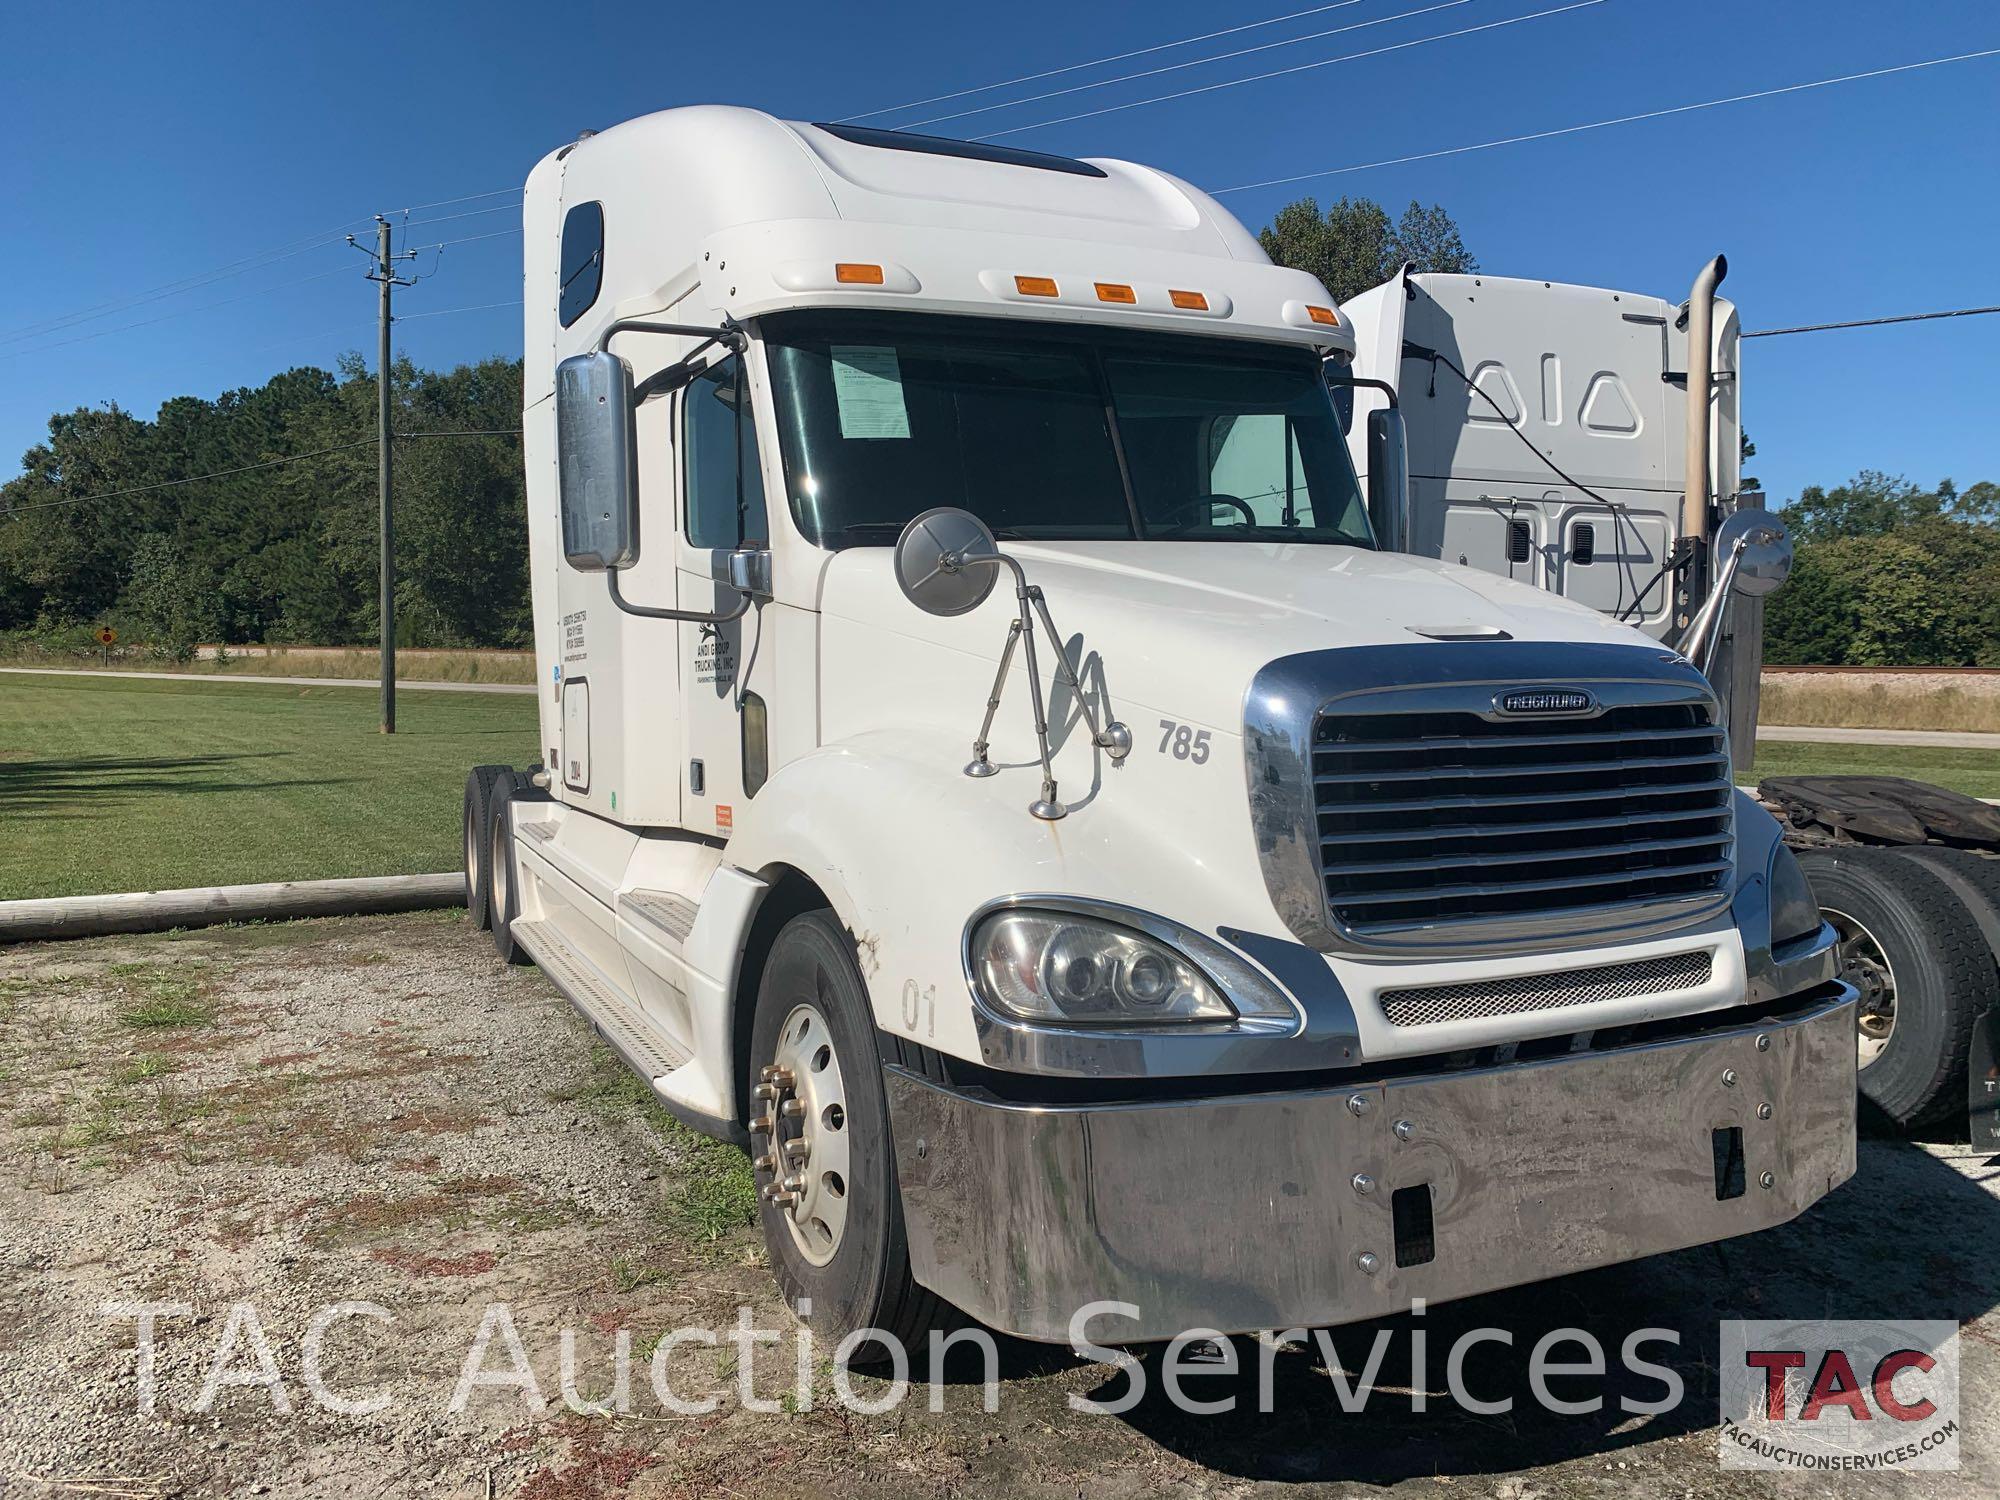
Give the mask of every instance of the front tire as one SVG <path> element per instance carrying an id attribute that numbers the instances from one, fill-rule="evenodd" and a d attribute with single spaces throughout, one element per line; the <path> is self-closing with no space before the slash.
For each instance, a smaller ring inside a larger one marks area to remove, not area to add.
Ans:
<path id="1" fill-rule="evenodd" d="M 1840 936 L 1841 976 L 1862 991 L 1857 1052 L 1859 1089 L 1894 1125 L 1909 1131 L 1951 1115 L 1963 1098 L 1966 1063 L 1974 1018 L 1994 1002 L 1995 968 L 1978 925 L 1944 882 L 1923 865 L 1889 848 L 1834 846 L 1798 850 L 1799 859 L 1825 917 Z"/>
<path id="2" fill-rule="evenodd" d="M 813 1324 L 822 1337 L 836 1340 L 859 1328 L 878 1328 L 909 1346 L 938 1321 L 940 1303 L 915 1282 L 909 1261 L 875 1022 L 850 938 L 831 913 L 820 909 L 795 917 L 780 930 L 765 965 L 753 1023 L 751 1057 L 751 1146 L 759 1191 L 759 1212 L 776 1280 L 794 1306 L 809 1297 Z M 862 1361 L 882 1354 L 870 1344 L 855 1352 Z"/>
<path id="3" fill-rule="evenodd" d="M 512 773 L 498 780 L 492 790 L 487 823 L 487 874 L 492 937 L 496 953 L 504 963 L 522 965 L 532 963 L 532 959 L 516 941 L 511 930 L 512 921 L 520 915 L 518 882 L 511 814 L 513 804 L 520 800 Z"/>
<path id="4" fill-rule="evenodd" d="M 503 777 L 511 777 L 510 768 L 486 765 L 475 767 L 467 776 L 463 805 L 463 851 L 467 918 L 477 931 L 488 929 L 491 918 L 488 843 L 490 806 L 494 788 Z"/>

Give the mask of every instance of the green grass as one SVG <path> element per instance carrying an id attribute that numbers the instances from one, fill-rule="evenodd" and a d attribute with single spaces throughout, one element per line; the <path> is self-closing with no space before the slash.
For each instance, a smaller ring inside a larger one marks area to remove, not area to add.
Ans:
<path id="1" fill-rule="evenodd" d="M 460 868 L 460 808 L 465 772 L 476 763 L 528 764 L 535 756 L 535 697 L 414 691 L 398 696 L 398 734 L 379 734 L 377 694 L 363 689 L 203 684 L 103 678 L 0 676 L 0 801 L 8 831 L 0 843 L 0 900 L 295 879 L 443 872 Z"/>
<path id="2" fill-rule="evenodd" d="M 1968 749 L 1922 746 L 1881 746 L 1861 744 L 1829 744 L 1763 740 L 1757 746 L 1753 773 L 1737 777 L 1745 782 L 1777 775 L 1861 774 L 1894 776 L 1931 783 L 1977 797 L 2000 798 L 2000 752 L 1987 749 Z"/>

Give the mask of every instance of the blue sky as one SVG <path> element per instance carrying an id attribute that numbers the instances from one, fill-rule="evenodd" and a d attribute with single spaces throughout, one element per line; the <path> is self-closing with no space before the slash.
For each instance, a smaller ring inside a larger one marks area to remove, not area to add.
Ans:
<path id="1" fill-rule="evenodd" d="M 355 252 L 334 243 L 29 338 L 19 332 L 306 238 L 376 212 L 517 186 L 539 155 L 588 128 L 679 103 L 733 101 L 807 119 L 836 118 L 1300 10 L 1311 0 L 1158 0 L 1146 6 L 1047 0 L 978 6 L 884 0 L 862 7 L 768 3 L 727 7 L 435 3 L 402 7 L 387 25 L 353 6 L 86 4 L 10 8 L 0 27 L 0 193 L 11 218 L 0 258 L 0 476 L 58 409 L 110 401 L 149 417 L 165 397 L 257 384 L 278 370 L 374 346 L 374 296 Z M 1230 195 L 1224 200 L 1254 229 L 1291 196 L 1365 194 L 1397 208 L 1413 197 L 1446 205 L 1487 271 L 1681 296 L 1708 254 L 1727 251 L 1732 295 L 1751 329 L 2000 301 L 2000 57 L 1581 135 Z M 1061 153 L 1131 156 L 1215 189 L 2000 45 L 2000 13 L 1989 0 L 1605 0 L 1561 15 L 1003 137 Z M 2000 317 L 1756 342 L 1746 353 L 1746 422 L 1761 451 L 1752 466 L 1775 496 L 1876 466 L 1924 482 L 2000 478 Z M 1565 0 L 1359 0 L 1321 14 L 1018 87 L 1029 94 L 1437 6 L 1428 14 L 937 125 L 939 133 L 977 134 L 1542 11 Z M 519 308 L 450 312 L 519 298 L 518 219 L 502 196 L 415 212 L 412 241 L 462 240 L 418 264 L 435 274 L 401 299 L 400 349 L 427 366 L 520 350 Z M 999 92 L 869 119 L 894 125 L 1009 97 Z"/>

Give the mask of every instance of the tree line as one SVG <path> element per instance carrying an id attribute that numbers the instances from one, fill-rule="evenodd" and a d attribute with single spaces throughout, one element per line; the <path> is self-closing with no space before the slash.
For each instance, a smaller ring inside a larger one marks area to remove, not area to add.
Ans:
<path id="1" fill-rule="evenodd" d="M 52 416 L 47 439 L 23 456 L 23 473 L 0 487 L 0 631 L 83 648 L 103 623 L 167 656 L 191 656 L 196 642 L 370 644 L 378 635 L 375 378 L 355 354 L 331 371 L 300 367 L 214 399 L 174 398 L 150 422 L 110 405 Z M 1794 577 L 1767 607 L 1767 658 L 1776 664 L 2000 665 L 2000 487 L 1990 482 L 1928 490 L 1871 470 L 1833 489 L 1810 487 L 1783 509 L 1799 543 Z M 531 639 L 524 490 L 518 439 L 502 436 L 411 437 L 396 444 L 397 628 L 405 644 L 442 647 L 524 647 Z M 1310 197 L 1283 207 L 1258 237 L 1272 260 L 1314 273 L 1340 301 L 1387 281 L 1406 262 L 1420 271 L 1466 273 L 1480 268 L 1447 211 L 1413 201 L 1398 218 L 1368 198 L 1342 198 L 1324 209 Z M 437 373 L 398 359 L 390 375 L 396 432 L 511 433 L 520 424 L 521 363 L 497 358 Z M 233 469 L 250 471 L 163 488 L 153 486 Z M 321 455 L 279 467 L 250 467 L 305 452 Z"/>
<path id="2" fill-rule="evenodd" d="M 24 632 L 55 645 L 85 641 L 102 624 L 173 657 L 190 657 L 197 642 L 332 644 L 370 643 L 379 631 L 376 380 L 355 354 L 335 369 L 294 368 L 257 387 L 167 401 L 150 422 L 109 404 L 53 416 L 47 439 L 24 454 L 21 474 L 0 487 L 0 631 Z M 444 372 L 425 371 L 400 358 L 391 372 L 393 429 L 399 433 L 476 432 L 499 436 L 412 437 L 394 445 L 399 638 L 425 647 L 518 646 L 530 641 L 524 489 L 518 438 L 521 406 L 521 362 L 495 358 Z M 299 453 L 319 456 L 268 468 L 252 467 Z M 174 482 L 235 469 L 251 470 L 187 484 Z"/>

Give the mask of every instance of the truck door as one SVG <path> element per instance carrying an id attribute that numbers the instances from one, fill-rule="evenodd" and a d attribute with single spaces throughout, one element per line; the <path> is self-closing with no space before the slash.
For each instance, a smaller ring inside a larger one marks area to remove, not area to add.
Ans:
<path id="1" fill-rule="evenodd" d="M 677 627 L 687 764 L 682 765 L 684 824 L 691 832 L 729 837 L 735 812 L 759 789 L 769 769 L 769 708 L 778 642 L 770 606 L 755 606 L 743 617 L 719 626 L 683 622 Z M 735 403 L 749 400 L 748 383 L 739 384 L 737 355 L 714 362 L 677 397 L 682 506 L 677 546 L 681 607 L 696 610 L 727 607 L 738 596 L 713 582 L 715 557 L 741 545 L 768 545 L 769 535 L 755 427 L 747 405 L 739 428 Z"/>

